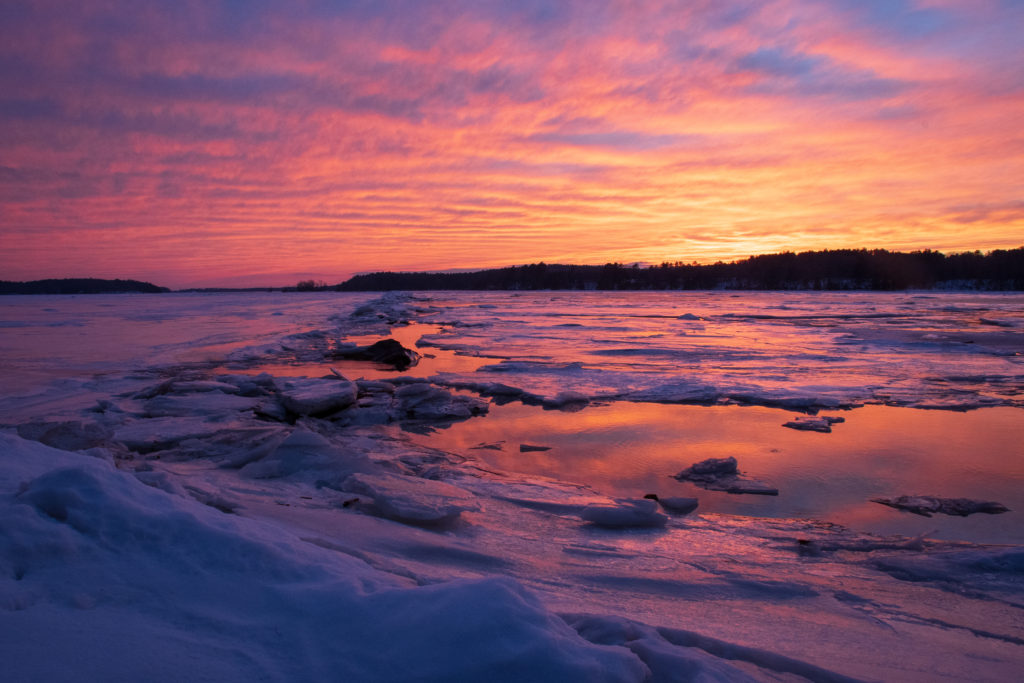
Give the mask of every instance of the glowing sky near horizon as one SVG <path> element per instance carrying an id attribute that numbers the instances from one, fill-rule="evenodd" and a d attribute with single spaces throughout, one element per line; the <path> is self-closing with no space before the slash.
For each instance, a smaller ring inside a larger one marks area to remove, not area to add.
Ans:
<path id="1" fill-rule="evenodd" d="M 873 247 L 956 251 L 1024 245 L 1024 3 L 1019 0 L 497 1 L 242 0 L 61 2 L 4 0 L 0 13 L 0 280 L 52 277 L 131 277 L 173 286 L 289 284 L 310 277 L 336 282 L 359 271 L 488 267 L 540 261 L 573 263 L 707 261 L 785 250 Z"/>

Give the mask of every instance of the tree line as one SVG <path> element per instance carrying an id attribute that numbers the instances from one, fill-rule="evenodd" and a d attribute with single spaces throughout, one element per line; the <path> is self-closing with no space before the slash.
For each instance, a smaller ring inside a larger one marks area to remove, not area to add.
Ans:
<path id="1" fill-rule="evenodd" d="M 171 291 L 169 289 L 146 282 L 134 280 L 83 278 L 67 278 L 63 279 L 47 279 L 23 282 L 9 281 L 0 281 L 0 295 L 7 294 L 81 294 L 138 292 L 145 293 L 159 293 Z"/>
<path id="2" fill-rule="evenodd" d="M 340 291 L 441 290 L 675 290 L 710 289 L 775 290 L 873 290 L 938 289 L 1024 290 L 1024 246 L 1016 249 L 946 254 L 935 251 L 896 252 L 879 249 L 845 249 L 759 255 L 736 261 L 705 264 L 669 262 L 643 267 L 638 264 L 564 265 L 543 263 L 458 273 L 382 272 L 357 275 L 335 287 Z"/>

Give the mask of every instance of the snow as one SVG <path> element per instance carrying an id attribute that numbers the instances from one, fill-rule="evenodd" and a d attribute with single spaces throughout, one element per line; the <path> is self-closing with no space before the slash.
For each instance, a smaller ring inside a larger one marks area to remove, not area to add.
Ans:
<path id="1" fill-rule="evenodd" d="M 587 505 L 580 513 L 581 518 L 598 526 L 613 528 L 644 527 L 663 527 L 669 519 L 659 512 L 657 502 L 646 499 L 636 500 L 620 500 L 611 505 L 605 504 L 595 504 Z"/>
<path id="2" fill-rule="evenodd" d="M 692 297 L 589 297 L 532 293 L 416 296 L 234 295 L 59 299 L 45 324 L 62 317 L 86 336 L 81 357 L 18 334 L 43 330 L 38 300 L 13 300 L 3 314 L 24 326 L 9 326 L 0 347 L 18 379 L 0 392 L 0 646 L 5 680 L 356 680 L 623 681 L 722 680 L 1013 680 L 1024 665 L 1020 612 L 1024 558 L 1020 546 L 994 546 L 921 536 L 877 536 L 818 520 L 709 513 L 716 492 L 684 497 L 668 470 L 628 497 L 594 486 L 600 464 L 560 469 L 561 479 L 502 470 L 481 459 L 490 454 L 558 465 L 570 451 L 555 429 L 535 435 L 509 421 L 507 432 L 440 448 L 430 433 L 496 420 L 490 397 L 500 397 L 572 432 L 592 420 L 611 449 L 624 449 L 609 420 L 639 401 L 758 404 L 817 410 L 871 403 L 973 407 L 995 401 L 999 411 L 1019 411 L 1020 361 L 1010 354 L 1021 326 L 985 326 L 1001 337 L 981 336 L 979 318 L 1019 321 L 1020 298 L 964 294 L 956 311 L 909 295 Z M 495 361 L 490 368 L 411 377 L 391 371 L 325 379 L 324 355 L 353 336 L 394 334 L 394 322 L 457 321 L 442 337 Z M 850 426 L 828 437 L 777 429 L 779 412 L 750 407 L 764 452 L 740 456 L 755 471 L 802 439 L 836 448 L 863 416 L 895 416 L 869 407 L 849 411 Z M 745 485 L 734 457 L 695 462 L 696 474 Z M 987 346 L 924 339 L 917 328 L 948 335 L 957 324 Z M 102 323 L 128 332 L 123 349 L 103 347 Z M 719 405 L 695 407 L 706 420 L 737 416 Z M 710 445 L 697 440 L 668 448 L 669 457 Z M 838 466 L 821 450 L 815 473 Z M 527 455 L 503 444 L 551 447 Z M 634 347 L 638 353 L 593 353 Z M 743 454 L 750 442 L 727 443 Z"/>
<path id="3" fill-rule="evenodd" d="M 0 552 L 4 579 L 0 601 L 4 635 L 0 642 L 6 680 L 310 680 L 328 678 L 369 681 L 430 680 L 574 680 L 641 681 L 646 667 L 625 649 L 588 643 L 515 582 L 501 577 L 420 587 L 372 568 L 363 561 L 307 542 L 281 526 L 231 515 L 145 485 L 105 464 L 0 434 L 0 455 L 3 459 Z"/>

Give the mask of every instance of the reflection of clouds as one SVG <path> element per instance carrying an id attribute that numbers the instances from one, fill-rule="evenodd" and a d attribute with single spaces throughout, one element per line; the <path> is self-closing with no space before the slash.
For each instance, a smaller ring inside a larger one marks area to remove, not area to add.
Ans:
<path id="1" fill-rule="evenodd" d="M 4 271 L 16 279 L 66 273 L 141 277 L 166 267 L 166 285 L 185 284 L 217 268 L 225 279 L 251 272 L 333 272 L 505 265 L 514 262 L 712 260 L 775 250 L 854 246 L 955 249 L 1018 246 L 1022 217 L 1014 205 L 1024 150 L 1014 139 L 1024 70 L 1013 30 L 1022 10 L 1011 4 L 948 3 L 923 9 L 909 3 L 779 2 L 635 3 L 594 8 L 592 3 L 310 3 L 299 9 L 241 3 L 159 6 L 40 3 L 6 10 L 0 26 L 0 209 L 5 229 Z"/>

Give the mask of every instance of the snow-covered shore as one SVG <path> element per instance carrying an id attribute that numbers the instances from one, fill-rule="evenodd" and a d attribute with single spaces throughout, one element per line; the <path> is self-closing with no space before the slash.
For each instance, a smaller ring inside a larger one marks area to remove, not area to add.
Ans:
<path id="1" fill-rule="evenodd" d="M 235 369 L 216 363 L 173 363 L 85 378 L 59 402 L 4 397 L 8 417 L 0 437 L 0 650 L 8 680 L 730 680 L 1012 680 L 1024 664 L 1024 548 L 862 534 L 821 521 L 653 512 L 653 501 L 620 500 L 578 483 L 493 470 L 469 452 L 440 451 L 386 425 L 398 423 L 414 429 L 487 414 L 487 398 L 452 392 L 454 380 L 298 378 L 244 372 L 245 364 L 311 363 L 333 343 L 329 333 L 306 331 L 245 348 L 225 338 Z M 410 299 L 359 300 L 334 323 L 357 334 L 379 334 L 424 306 Z"/>

